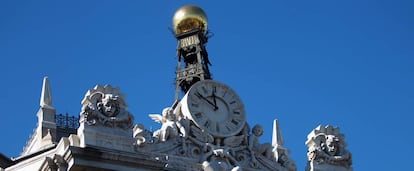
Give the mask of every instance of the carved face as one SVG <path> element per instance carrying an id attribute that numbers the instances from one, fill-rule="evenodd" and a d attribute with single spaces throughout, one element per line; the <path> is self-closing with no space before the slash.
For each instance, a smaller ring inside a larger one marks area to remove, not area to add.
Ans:
<path id="1" fill-rule="evenodd" d="M 100 112 L 106 116 L 111 117 L 115 117 L 119 112 L 119 108 L 118 101 L 116 101 L 116 98 L 113 98 L 108 96 L 104 98 L 103 98 L 101 102 L 98 103 L 98 108 Z"/>
<path id="2" fill-rule="evenodd" d="M 256 136 L 260 136 L 263 135 L 263 129 L 260 125 L 256 125 L 252 128 L 254 129 L 252 130 L 254 135 Z"/>
<path id="3" fill-rule="evenodd" d="M 326 151 L 329 155 L 333 156 L 337 154 L 339 146 L 339 141 L 337 137 L 332 135 L 328 135 L 327 137 L 326 135 Z"/>
<path id="4" fill-rule="evenodd" d="M 162 113 L 163 117 L 164 117 L 168 120 L 172 121 L 176 120 L 176 118 L 173 110 L 169 107 L 164 109 L 163 109 Z"/>

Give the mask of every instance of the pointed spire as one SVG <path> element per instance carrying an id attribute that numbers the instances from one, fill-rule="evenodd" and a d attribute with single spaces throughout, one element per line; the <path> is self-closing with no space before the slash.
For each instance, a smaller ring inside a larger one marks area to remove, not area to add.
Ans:
<path id="1" fill-rule="evenodd" d="M 44 76 L 43 83 L 41 97 L 40 102 L 40 106 L 43 108 L 49 108 L 53 109 L 52 104 L 52 97 L 50 89 L 49 81 L 47 75 L 45 78 Z"/>
<path id="2" fill-rule="evenodd" d="M 273 125 L 273 131 L 272 142 L 272 146 L 276 147 L 276 148 L 280 146 L 283 146 L 284 143 L 281 130 L 277 119 L 275 119 Z"/>

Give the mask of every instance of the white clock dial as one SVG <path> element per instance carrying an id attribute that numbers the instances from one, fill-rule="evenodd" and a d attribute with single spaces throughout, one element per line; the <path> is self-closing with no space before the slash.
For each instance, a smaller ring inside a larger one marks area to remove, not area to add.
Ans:
<path id="1" fill-rule="evenodd" d="M 203 80 L 194 84 L 186 94 L 181 101 L 183 114 L 188 118 L 194 121 L 197 126 L 215 136 L 220 137 L 225 137 L 234 135 L 240 132 L 245 123 L 245 112 L 243 103 L 235 92 L 229 87 L 221 83 L 211 80 Z"/>

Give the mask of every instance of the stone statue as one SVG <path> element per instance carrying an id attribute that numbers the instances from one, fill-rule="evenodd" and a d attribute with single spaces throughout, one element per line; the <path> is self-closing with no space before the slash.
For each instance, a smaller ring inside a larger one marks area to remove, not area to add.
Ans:
<path id="1" fill-rule="evenodd" d="M 179 104 L 169 107 L 165 108 L 161 114 L 150 114 L 149 116 L 155 121 L 162 124 L 161 128 L 153 133 L 154 141 L 149 141 L 143 140 L 145 130 L 142 125 L 137 125 L 134 129 L 135 147 L 135 151 L 140 152 L 157 152 L 169 156 L 162 160 L 167 163 L 168 167 L 175 167 L 181 170 L 252 170 L 268 170 L 291 171 L 296 171 L 296 167 L 294 163 L 288 156 L 288 150 L 284 148 L 279 153 L 279 159 L 275 158 L 271 143 L 259 143 L 259 139 L 263 134 L 263 128 L 259 125 L 254 126 L 252 130 L 246 122 L 242 129 L 230 136 L 217 136 L 212 134 L 182 115 Z M 196 168 L 184 163 L 199 163 L 200 168 Z"/>
<path id="2" fill-rule="evenodd" d="M 109 85 L 103 86 L 97 85 L 96 87 L 88 91 L 82 103 L 83 104 L 80 121 L 81 123 L 84 122 L 90 125 L 100 125 L 110 127 L 117 127 L 123 129 L 128 129 L 132 128 L 133 117 L 126 109 L 127 105 L 124 101 L 124 97 L 119 92 L 119 88 L 113 88 Z"/>
<path id="3" fill-rule="evenodd" d="M 171 138 L 174 138 L 180 135 L 180 134 L 185 137 L 186 133 L 185 134 L 185 129 L 177 119 L 176 117 L 173 109 L 169 107 L 168 107 L 164 109 L 163 108 L 162 115 L 156 114 L 149 114 L 150 118 L 159 123 L 163 123 L 160 129 L 154 132 L 153 136 L 161 142 L 166 141 Z"/>
<path id="4" fill-rule="evenodd" d="M 308 140 L 306 143 L 308 146 L 308 170 L 318 170 L 318 168 L 323 170 L 326 168 L 325 170 L 345 170 L 347 171 L 352 170 L 352 157 L 350 152 L 345 149 L 346 144 L 344 140 L 344 135 L 339 133 L 339 128 L 335 128 L 329 125 L 325 127 L 319 126 L 308 135 Z"/>
<path id="5" fill-rule="evenodd" d="M 258 125 L 255 125 L 252 130 L 252 133 L 249 138 L 249 148 L 251 151 L 253 157 L 253 154 L 260 154 L 270 159 L 273 158 L 272 149 L 272 147 L 270 143 L 259 144 L 259 137 L 263 135 L 264 132 L 262 126 Z"/>

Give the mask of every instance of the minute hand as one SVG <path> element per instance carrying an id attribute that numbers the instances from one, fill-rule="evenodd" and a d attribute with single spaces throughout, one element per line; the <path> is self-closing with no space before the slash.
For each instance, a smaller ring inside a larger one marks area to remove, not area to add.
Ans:
<path id="1" fill-rule="evenodd" d="M 196 95 L 198 97 L 204 100 L 208 103 L 214 107 L 214 110 L 217 110 L 217 106 L 212 102 L 205 97 L 201 95 L 201 94 L 197 92 Z"/>
<path id="2" fill-rule="evenodd" d="M 218 108 L 216 100 L 215 90 L 216 91 L 214 87 L 214 91 L 212 93 L 213 100 L 215 109 L 213 110 L 217 110 Z"/>

